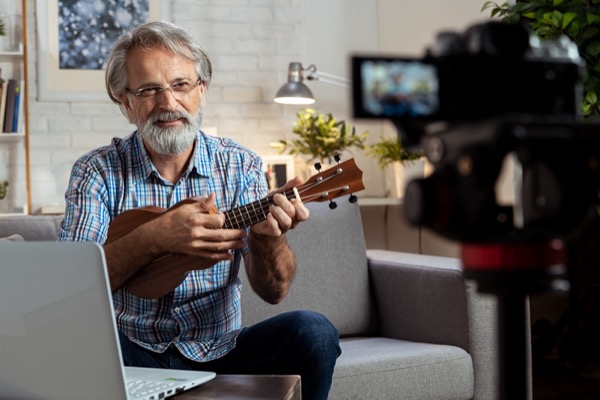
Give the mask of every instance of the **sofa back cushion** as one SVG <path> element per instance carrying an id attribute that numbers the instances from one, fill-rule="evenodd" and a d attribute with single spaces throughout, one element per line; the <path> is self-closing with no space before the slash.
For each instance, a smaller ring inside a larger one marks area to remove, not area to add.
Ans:
<path id="1" fill-rule="evenodd" d="M 287 297 L 279 305 L 271 305 L 265 302 L 254 293 L 242 268 L 241 275 L 243 281 L 242 300 L 242 319 L 244 325 L 250 325 L 282 312 L 293 310 L 312 310 L 324 314 L 335 325 L 342 336 L 365 335 L 374 333 L 377 329 L 376 313 L 370 288 L 364 236 L 358 203 L 350 203 L 347 196 L 336 200 L 337 208 L 330 210 L 328 202 L 306 204 L 310 211 L 310 219 L 300 224 L 297 228 L 287 233 L 288 242 L 295 253 L 297 265 L 296 274 Z"/>
<path id="2" fill-rule="evenodd" d="M 58 233 L 63 217 L 58 215 L 54 216 L 42 216 L 20 215 L 8 216 L 0 218 L 0 237 L 6 237 L 15 234 L 22 236 L 27 241 L 56 241 L 58 238 Z"/>

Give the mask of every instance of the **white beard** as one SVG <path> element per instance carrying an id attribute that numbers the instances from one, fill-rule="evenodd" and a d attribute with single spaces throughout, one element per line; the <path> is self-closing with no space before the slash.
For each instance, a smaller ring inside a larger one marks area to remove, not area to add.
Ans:
<path id="1" fill-rule="evenodd" d="M 138 130 L 145 143 L 153 150 L 158 153 L 164 155 L 179 155 L 192 146 L 194 142 L 203 118 L 201 107 L 195 117 L 184 111 L 168 111 L 150 115 L 148 119 L 144 122 L 135 120 L 134 123 L 138 126 Z M 161 127 L 155 124 L 159 121 L 177 120 L 175 119 L 183 119 L 185 123 L 181 126 L 175 127 Z"/>

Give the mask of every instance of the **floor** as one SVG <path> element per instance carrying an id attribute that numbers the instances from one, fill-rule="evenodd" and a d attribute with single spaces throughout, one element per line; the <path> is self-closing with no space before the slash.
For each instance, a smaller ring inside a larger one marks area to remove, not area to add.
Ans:
<path id="1" fill-rule="evenodd" d="M 557 322 L 553 324 L 543 320 L 538 320 L 532 327 L 533 350 L 534 354 L 533 374 L 533 400 L 600 400 L 600 336 L 595 326 L 590 335 L 574 335 L 570 340 L 563 329 L 558 329 L 560 339 L 556 340 L 557 327 L 564 326 Z M 547 298 L 542 303 L 547 308 L 557 311 L 560 316 L 565 316 L 564 302 L 556 301 L 551 301 Z M 531 303 L 534 312 L 543 313 L 540 303 L 533 298 Z M 546 316 L 550 312 L 546 310 Z"/>
<path id="2" fill-rule="evenodd" d="M 597 254 L 591 257 L 589 248 L 594 247 L 596 254 L 600 248 L 597 244 L 600 232 L 596 233 L 581 257 L 587 264 L 581 263 L 581 267 L 570 268 L 572 280 L 571 288 L 580 288 L 574 292 L 558 293 L 548 293 L 531 296 L 530 301 L 532 320 L 532 344 L 534 353 L 533 380 L 533 400 L 600 400 L 600 301 L 599 268 L 600 258 Z M 580 300 L 574 303 L 573 296 Z"/>
<path id="3" fill-rule="evenodd" d="M 586 367 L 568 366 L 556 359 L 550 359 L 543 362 L 534 369 L 533 378 L 533 400 L 596 400 L 600 399 L 600 366 L 590 367 Z"/>

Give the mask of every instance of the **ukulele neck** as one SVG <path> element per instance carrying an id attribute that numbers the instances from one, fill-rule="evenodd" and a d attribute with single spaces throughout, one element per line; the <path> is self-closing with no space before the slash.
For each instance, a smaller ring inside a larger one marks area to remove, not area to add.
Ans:
<path id="1" fill-rule="evenodd" d="M 258 200 L 249 204 L 235 208 L 226 212 L 225 213 L 225 220 L 224 229 L 243 229 L 266 219 L 269 211 L 269 207 L 274 203 L 273 196 L 269 196 L 263 199 Z M 295 196 L 293 189 L 282 193 L 289 199 L 294 198 Z"/>

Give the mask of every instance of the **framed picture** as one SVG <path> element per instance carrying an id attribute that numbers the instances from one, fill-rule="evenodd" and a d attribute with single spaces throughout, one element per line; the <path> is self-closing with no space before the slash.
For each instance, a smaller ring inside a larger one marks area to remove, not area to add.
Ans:
<path id="1" fill-rule="evenodd" d="M 269 189 L 273 190 L 283 186 L 289 180 L 295 176 L 294 166 L 295 164 L 294 157 L 289 155 L 272 155 L 268 156 L 262 156 L 264 170 L 266 179 L 269 184 Z"/>
<path id="2" fill-rule="evenodd" d="M 117 37 L 124 31 L 138 24 L 151 20 L 168 19 L 168 0 L 142 0 L 135 2 L 116 0 L 116 5 L 108 7 L 108 2 L 72 1 L 67 4 L 58 0 L 36 1 L 38 48 L 38 101 L 46 101 L 109 100 L 105 89 L 103 63 Z"/>

